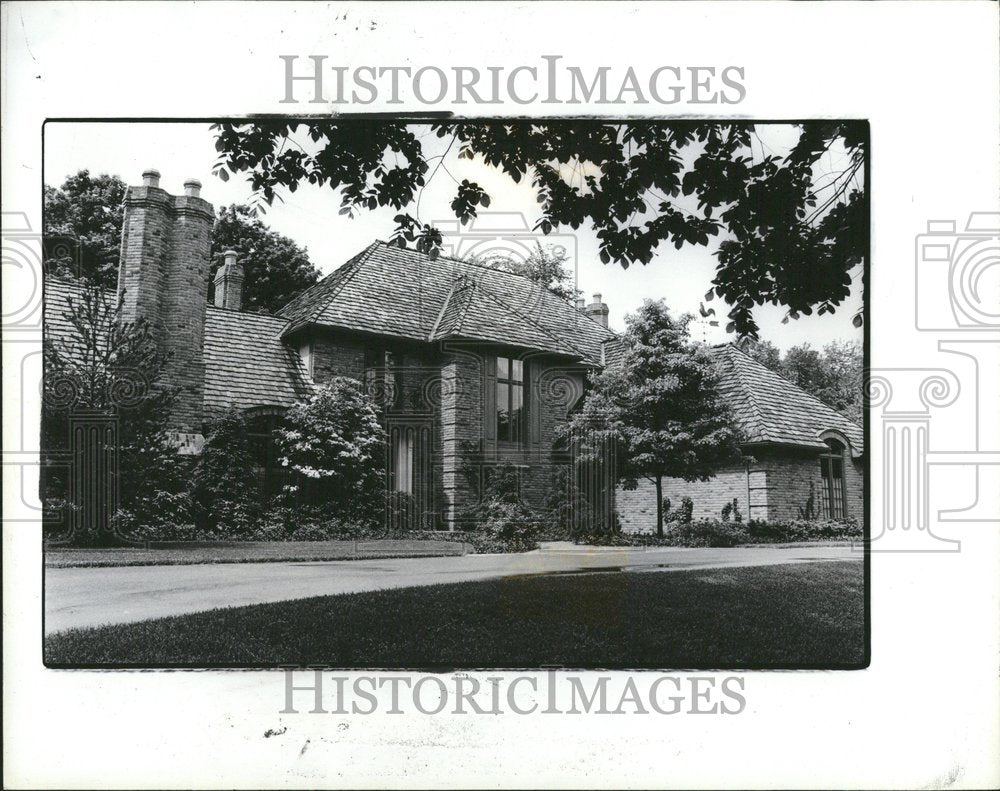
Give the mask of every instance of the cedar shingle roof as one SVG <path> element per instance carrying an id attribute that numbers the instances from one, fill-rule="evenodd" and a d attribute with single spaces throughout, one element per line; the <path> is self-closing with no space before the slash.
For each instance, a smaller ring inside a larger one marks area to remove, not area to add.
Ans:
<path id="1" fill-rule="evenodd" d="M 297 351 L 281 340 L 281 333 L 287 323 L 283 318 L 221 309 L 209 305 L 206 315 L 204 346 L 205 376 L 204 385 L 204 403 L 206 414 L 217 413 L 230 407 L 247 408 L 264 405 L 287 407 L 309 394 L 311 387 Z"/>
<path id="2" fill-rule="evenodd" d="M 761 443 L 795 445 L 821 449 L 827 447 L 820 436 L 823 432 L 833 430 L 842 434 L 849 440 L 854 456 L 864 453 L 864 440 L 862 428 L 834 409 L 752 358 L 734 345 L 713 347 L 713 355 L 724 369 L 722 389 L 727 401 L 733 409 L 751 443 Z"/>
<path id="3" fill-rule="evenodd" d="M 308 394 L 310 387 L 297 352 L 281 340 L 281 334 L 287 322 L 284 318 L 221 309 L 208 305 L 206 313 L 204 345 L 205 374 L 204 385 L 204 407 L 206 415 L 217 414 L 230 407 L 245 408 L 263 406 L 286 407 Z M 68 319 L 70 299 L 78 300 L 84 289 L 79 283 L 51 278 L 45 278 L 45 327 L 46 339 L 67 344 L 73 337 L 73 329 Z M 106 299 L 113 300 L 115 295 L 105 291 Z"/>
<path id="4" fill-rule="evenodd" d="M 452 338 L 485 341 L 568 355 L 598 365 L 601 361 L 601 345 L 616 335 L 528 278 L 443 256 L 433 260 L 425 254 L 377 241 L 279 312 L 290 321 L 285 337 L 309 324 L 343 328 L 424 341 Z"/>

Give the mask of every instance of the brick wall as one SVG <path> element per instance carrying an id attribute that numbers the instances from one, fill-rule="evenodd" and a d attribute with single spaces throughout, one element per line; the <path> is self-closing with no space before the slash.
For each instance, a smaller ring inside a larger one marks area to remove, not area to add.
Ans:
<path id="1" fill-rule="evenodd" d="M 567 420 L 567 410 L 583 391 L 584 374 L 578 369 L 567 369 L 555 358 L 544 356 L 529 357 L 525 363 L 528 375 L 525 399 L 528 409 L 528 439 L 523 447 L 506 446 L 490 441 L 490 421 L 496 421 L 485 375 L 487 357 L 496 354 L 496 350 L 458 347 L 452 345 L 444 347 L 446 356 L 441 368 L 440 447 L 441 478 L 448 523 L 461 528 L 459 518 L 463 511 L 475 505 L 478 493 L 462 470 L 462 460 L 472 452 L 478 460 L 479 480 L 484 480 L 493 465 L 509 461 L 519 470 L 521 496 L 532 508 L 543 509 L 547 504 L 560 461 L 553 459 L 552 448 L 559 434 L 559 427 Z"/>
<path id="2" fill-rule="evenodd" d="M 312 339 L 312 378 L 318 385 L 339 376 L 352 378 L 363 381 L 365 369 L 365 342 L 359 338 L 345 333 L 325 332 L 316 334 Z"/>
<path id="3" fill-rule="evenodd" d="M 695 519 L 720 519 L 722 508 L 736 498 L 744 520 L 750 518 L 767 519 L 766 472 L 758 465 L 751 466 L 749 477 L 749 495 L 751 508 L 747 508 L 748 496 L 748 476 L 746 468 L 742 465 L 721 470 L 709 481 L 688 482 L 677 478 L 664 478 L 662 484 L 663 496 L 670 499 L 672 509 L 680 509 L 683 496 L 691 497 L 693 505 L 693 515 Z M 619 486 L 616 495 L 616 503 L 623 530 L 630 532 L 655 532 L 657 507 L 655 483 L 641 478 L 635 490 L 626 490 Z"/>
<path id="4" fill-rule="evenodd" d="M 174 196 L 159 188 L 158 175 L 148 177 L 144 186 L 129 187 L 126 199 L 118 283 L 118 290 L 123 302 L 123 317 L 127 322 L 143 318 L 149 322 L 158 346 L 167 356 L 164 373 L 165 382 L 180 389 L 170 416 L 170 427 L 177 431 L 199 435 L 202 431 L 204 366 L 203 349 L 205 315 L 208 289 L 210 235 L 215 214 L 212 205 L 198 196 L 200 185 L 193 181 L 185 185 L 186 195 Z"/>
<path id="5" fill-rule="evenodd" d="M 821 493 L 822 479 L 818 455 L 815 451 L 803 450 L 767 451 L 756 449 L 752 453 L 756 461 L 750 468 L 749 491 L 751 509 L 747 509 L 747 473 L 744 467 L 723 470 L 708 482 L 688 482 L 678 479 L 663 479 L 664 497 L 669 497 L 673 508 L 679 507 L 683 496 L 689 496 L 693 500 L 695 518 L 721 518 L 721 508 L 735 497 L 745 520 L 749 518 L 774 521 L 798 518 L 812 492 L 817 513 L 821 513 Z M 632 532 L 653 532 L 656 525 L 656 497 L 654 484 L 643 479 L 636 490 L 627 491 L 618 486 L 616 504 L 623 529 Z M 847 515 L 864 521 L 864 466 L 858 461 L 849 460 L 845 465 L 847 501 Z"/>
<path id="6" fill-rule="evenodd" d="M 768 474 L 768 515 L 772 520 L 799 519 L 801 507 L 804 511 L 807 500 L 812 492 L 816 514 L 822 515 L 822 489 L 823 483 L 819 460 L 816 455 L 774 457 L 767 460 Z M 862 463 L 848 459 L 844 466 L 847 516 L 864 521 L 864 471 Z"/>

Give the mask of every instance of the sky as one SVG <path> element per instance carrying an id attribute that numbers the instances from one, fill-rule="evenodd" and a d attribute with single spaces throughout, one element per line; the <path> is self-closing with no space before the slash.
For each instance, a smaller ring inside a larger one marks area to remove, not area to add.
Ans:
<path id="1" fill-rule="evenodd" d="M 673 313 L 697 312 L 715 272 L 717 237 L 706 247 L 661 245 L 650 264 L 628 267 L 599 262 L 597 234 L 588 229 L 554 231 L 546 237 L 530 230 L 540 215 L 529 178 L 516 185 L 504 173 L 479 161 L 459 160 L 455 150 L 431 163 L 430 178 L 420 197 L 417 219 L 441 227 L 447 248 L 458 254 L 501 252 L 522 255 L 538 240 L 544 245 L 563 246 L 573 262 L 578 286 L 589 301 L 598 292 L 610 310 L 610 327 L 623 330 L 625 314 L 635 310 L 645 298 L 664 299 Z M 247 202 L 252 190 L 240 175 L 224 182 L 211 174 L 215 160 L 214 137 L 207 123 L 113 123 L 48 122 L 45 128 L 45 184 L 56 185 L 81 169 L 118 175 L 130 184 L 141 184 L 141 172 L 152 167 L 161 172 L 160 186 L 172 194 L 183 194 L 183 181 L 193 177 L 203 182 L 202 196 L 216 206 Z M 263 219 L 272 228 L 307 249 L 310 259 L 325 276 L 376 239 L 387 240 L 394 230 L 396 210 L 389 207 L 348 217 L 339 215 L 340 195 L 328 187 L 301 186 L 294 194 L 283 192 L 284 202 L 276 200 Z M 785 308 L 766 305 L 755 309 L 761 337 L 783 350 L 806 342 L 817 348 L 833 341 L 862 341 L 862 333 L 850 320 L 861 306 L 860 273 L 855 271 L 851 296 L 832 316 L 805 316 L 782 325 Z M 450 208 L 457 183 L 464 179 L 478 182 L 491 197 L 491 207 L 469 226 L 461 229 Z M 759 129 L 761 151 L 776 154 L 796 138 L 792 127 L 777 125 Z M 693 327 L 694 338 L 715 343 L 735 338 L 702 322 Z M 426 159 L 444 154 L 447 142 L 420 128 Z M 843 164 L 832 151 L 819 164 L 833 172 Z M 705 306 L 716 308 L 724 327 L 726 310 L 717 299 Z M 579 172 L 566 173 L 567 179 L 580 179 Z"/>

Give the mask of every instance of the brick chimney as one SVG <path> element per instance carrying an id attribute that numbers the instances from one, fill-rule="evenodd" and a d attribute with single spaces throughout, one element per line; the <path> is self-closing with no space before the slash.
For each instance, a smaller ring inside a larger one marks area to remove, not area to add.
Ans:
<path id="1" fill-rule="evenodd" d="M 242 304 L 242 290 L 244 278 L 244 271 L 242 265 L 237 262 L 237 251 L 229 249 L 224 252 L 224 264 L 217 270 L 214 280 L 214 303 L 216 307 L 239 311 Z"/>
<path id="2" fill-rule="evenodd" d="M 200 453 L 202 438 L 204 364 L 203 345 L 208 284 L 210 237 L 214 219 L 214 206 L 200 197 L 201 183 L 193 179 L 184 182 L 184 195 L 174 196 L 159 187 L 160 172 L 151 169 L 144 172 L 142 185 L 129 187 L 126 197 L 117 293 L 123 301 L 123 320 L 132 321 L 142 318 L 149 322 L 157 345 L 167 356 L 164 377 L 168 385 L 180 388 L 170 415 L 170 425 L 173 430 L 181 453 Z"/>
<path id="3" fill-rule="evenodd" d="M 584 308 L 584 312 L 593 319 L 597 321 L 605 327 L 608 327 L 609 319 L 609 309 L 607 305 L 602 302 L 602 296 L 599 292 L 593 295 L 593 302 Z"/>

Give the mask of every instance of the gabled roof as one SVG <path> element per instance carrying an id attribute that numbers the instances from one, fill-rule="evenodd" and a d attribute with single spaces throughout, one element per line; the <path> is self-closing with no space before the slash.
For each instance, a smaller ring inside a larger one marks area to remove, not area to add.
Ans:
<path id="1" fill-rule="evenodd" d="M 850 444 L 853 455 L 864 454 L 864 438 L 862 428 L 839 412 L 757 361 L 733 344 L 726 344 L 712 348 L 713 355 L 723 368 L 722 391 L 748 437 L 748 442 L 804 446 L 819 449 L 827 447 L 821 436 L 826 432 L 832 431 L 843 435 Z"/>
<path id="2" fill-rule="evenodd" d="M 616 335 L 527 277 L 445 257 L 431 259 L 429 255 L 377 241 L 281 310 L 281 315 L 289 319 L 286 336 L 310 325 L 334 327 L 423 341 L 456 339 L 492 342 L 570 356 L 598 366 L 601 361 L 601 345 Z"/>
<path id="3" fill-rule="evenodd" d="M 287 320 L 279 317 L 228 310 L 207 306 L 204 341 L 205 376 L 204 381 L 204 408 L 206 415 L 217 414 L 230 407 L 243 408 L 266 406 L 287 407 L 308 394 L 311 387 L 297 352 L 280 339 Z M 45 281 L 45 338 L 58 343 L 70 343 L 75 334 L 68 318 L 70 300 L 79 300 L 85 288 L 79 282 L 47 277 Z M 116 298 L 115 293 L 104 291 L 103 295 L 108 301 Z"/>

